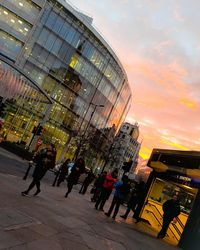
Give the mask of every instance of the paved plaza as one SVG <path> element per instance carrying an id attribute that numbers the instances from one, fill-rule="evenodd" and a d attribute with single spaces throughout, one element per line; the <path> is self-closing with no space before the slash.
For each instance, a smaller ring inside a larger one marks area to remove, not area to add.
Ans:
<path id="1" fill-rule="evenodd" d="M 29 177 L 25 182 L 22 178 L 28 164 L 16 156 L 0 148 L 0 221 L 0 249 L 4 249 L 23 250 L 27 249 L 32 250 L 42 249 L 55 250 L 67 249 L 72 250 L 82 250 L 93 249 L 102 250 L 106 249 L 115 250 L 123 250 L 127 249 L 134 250 L 168 250 L 179 249 L 164 241 L 155 239 L 156 232 L 149 229 L 142 223 L 135 224 L 131 217 L 126 223 L 119 218 L 115 221 L 107 217 L 101 212 L 94 210 L 94 204 L 90 202 L 90 194 L 83 195 L 78 194 L 78 184 L 66 200 L 64 196 L 66 189 L 66 184 L 62 184 L 59 188 L 51 186 L 53 180 L 53 176 L 47 176 L 43 182 L 41 187 L 42 191 L 38 197 L 22 197 L 20 192 L 26 189 L 31 180 Z M 107 204 L 106 210 L 109 204 Z"/>

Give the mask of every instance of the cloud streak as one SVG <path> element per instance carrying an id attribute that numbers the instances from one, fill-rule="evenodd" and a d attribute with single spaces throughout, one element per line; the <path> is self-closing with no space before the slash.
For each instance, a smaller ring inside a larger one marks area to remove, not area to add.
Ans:
<path id="1" fill-rule="evenodd" d="M 131 122 L 137 121 L 140 125 L 140 131 L 142 143 L 141 156 L 147 159 L 151 152 L 152 148 L 166 148 L 192 150 L 200 150 L 200 72 L 199 68 L 200 62 L 200 31 L 199 27 L 200 19 L 199 13 L 200 5 L 199 1 L 176 0 L 162 1 L 140 0 L 116 0 L 114 5 L 112 0 L 103 0 L 99 1 L 89 0 L 74 0 L 73 3 L 79 8 L 91 14 L 94 18 L 94 23 L 105 36 L 114 49 L 121 60 L 126 70 L 133 93 L 133 100 L 132 107 L 128 115 L 127 120 Z"/>

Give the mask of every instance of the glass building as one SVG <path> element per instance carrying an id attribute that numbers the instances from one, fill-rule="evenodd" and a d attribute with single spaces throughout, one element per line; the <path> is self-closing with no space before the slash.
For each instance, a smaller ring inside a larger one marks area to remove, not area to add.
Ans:
<path id="1" fill-rule="evenodd" d="M 1 0 L 0 5 L 0 62 L 1 67 L 21 70 L 28 81 L 33 81 L 52 101 L 51 108 L 44 125 L 45 130 L 41 136 L 44 142 L 50 141 L 56 144 L 58 151 L 58 157 L 64 156 L 66 152 L 71 156 L 75 153 L 77 146 L 84 146 L 87 152 L 91 147 L 85 144 L 96 144 L 93 139 L 97 140 L 103 136 L 104 140 L 109 140 L 110 134 L 117 131 L 124 120 L 130 107 L 131 99 L 131 92 L 124 69 L 116 55 L 108 44 L 92 25 L 92 19 L 74 8 L 63 0 Z M 15 97 L 15 100 L 7 100 L 8 107 L 5 116 L 4 131 L 7 135 L 8 140 L 15 141 L 20 140 L 26 144 L 30 142 L 34 126 L 44 123 L 44 118 L 48 111 L 48 105 L 44 102 L 34 102 L 32 91 L 27 98 Z"/>

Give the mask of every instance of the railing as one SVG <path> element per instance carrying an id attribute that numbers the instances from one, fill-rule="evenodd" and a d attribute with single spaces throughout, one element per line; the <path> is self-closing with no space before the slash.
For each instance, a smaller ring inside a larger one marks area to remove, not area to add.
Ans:
<path id="1" fill-rule="evenodd" d="M 158 223 L 160 227 L 162 227 L 162 223 L 161 225 L 160 221 L 154 213 L 153 211 L 146 209 L 147 213 L 151 213 L 154 217 Z M 171 229 L 170 227 L 169 229 L 170 231 L 173 235 L 175 239 L 176 237 L 177 242 L 178 240 L 176 236 L 172 230 Z M 169 237 L 168 233 L 167 236 Z"/>
<path id="2" fill-rule="evenodd" d="M 180 236 L 181 236 L 181 232 L 180 231 L 175 224 L 172 224 L 172 225 L 178 234 Z M 162 215 L 156 206 L 153 204 L 148 203 L 149 205 L 154 207 L 161 217 L 164 217 Z M 177 221 L 181 227 L 182 228 L 184 228 L 184 226 L 180 220 L 179 217 Z"/>

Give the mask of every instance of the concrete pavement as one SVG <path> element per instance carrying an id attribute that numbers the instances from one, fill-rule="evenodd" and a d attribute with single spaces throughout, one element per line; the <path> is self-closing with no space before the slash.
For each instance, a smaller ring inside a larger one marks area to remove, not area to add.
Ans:
<path id="1" fill-rule="evenodd" d="M 90 197 L 88 194 L 84 196 L 77 192 L 79 186 L 71 193 L 67 199 L 64 196 L 66 189 L 66 183 L 59 187 L 52 187 L 48 181 L 43 182 L 41 186 L 42 191 L 38 197 L 22 197 L 20 193 L 27 187 L 31 180 L 23 181 L 21 177 L 9 172 L 5 174 L 5 164 L 15 164 L 19 161 L 20 164 L 24 164 L 22 160 L 16 157 L 8 163 L 5 158 L 12 158 L 12 154 L 8 153 L 3 159 L 4 152 L 0 149 L 0 243 L 0 249 L 5 249 L 22 250 L 26 249 L 31 250 L 43 249 L 54 250 L 66 249 L 73 250 L 85 250 L 90 249 L 105 250 L 103 249 L 123 250 L 127 249 L 134 250 L 152 250 L 156 249 L 169 250 L 178 249 L 161 240 L 155 239 L 156 232 L 146 229 L 144 234 L 144 226 L 142 223 L 134 224 L 131 218 L 125 223 L 121 218 L 114 221 L 106 216 L 101 212 L 94 210 L 94 204 L 90 202 Z M 2 174 L 1 169 L 4 169 Z"/>

